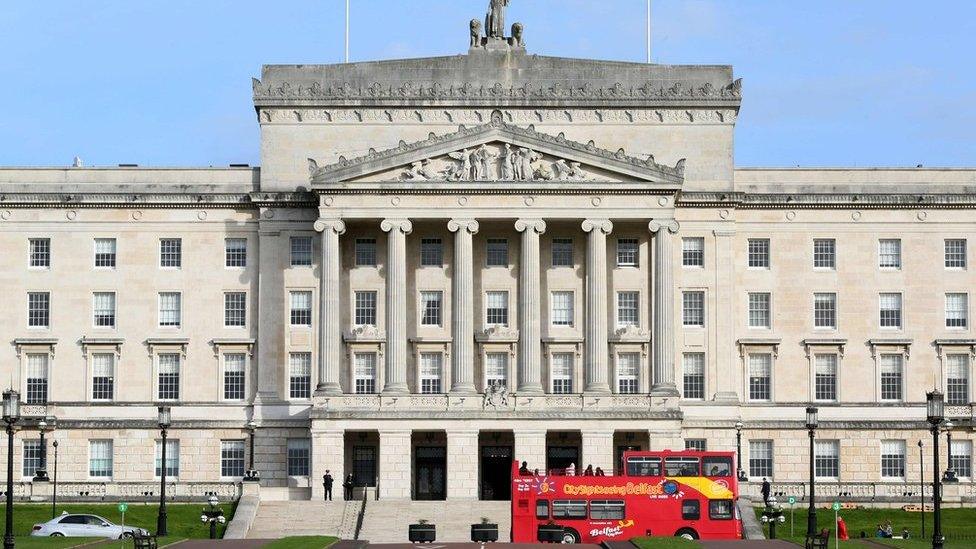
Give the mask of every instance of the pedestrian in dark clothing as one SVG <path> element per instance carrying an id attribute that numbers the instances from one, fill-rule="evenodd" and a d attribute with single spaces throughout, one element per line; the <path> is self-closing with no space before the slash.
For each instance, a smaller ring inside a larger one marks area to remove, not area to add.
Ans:
<path id="1" fill-rule="evenodd" d="M 767 506 L 769 505 L 769 501 L 771 490 L 771 486 L 768 480 L 764 477 L 762 481 L 761 492 L 764 504 Z"/>
<path id="2" fill-rule="evenodd" d="M 348 474 L 345 479 L 343 483 L 344 495 L 344 499 L 348 501 L 353 500 L 353 489 L 354 483 L 352 474 Z"/>
<path id="3" fill-rule="evenodd" d="M 326 472 L 323 476 L 324 498 L 325 501 L 332 501 L 332 491 L 334 480 L 329 470 L 326 470 Z"/>
<path id="4" fill-rule="evenodd" d="M 526 461 L 522 461 L 519 470 L 519 475 L 522 476 L 527 476 L 531 475 L 531 474 L 528 468 L 527 463 Z"/>

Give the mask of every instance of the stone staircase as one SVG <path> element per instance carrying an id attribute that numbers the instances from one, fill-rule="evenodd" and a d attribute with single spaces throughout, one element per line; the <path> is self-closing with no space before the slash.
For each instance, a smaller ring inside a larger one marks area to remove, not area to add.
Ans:
<path id="1" fill-rule="evenodd" d="M 481 522 L 482 516 L 499 525 L 499 541 L 504 542 L 509 540 L 511 523 L 511 504 L 507 501 L 408 501 L 372 500 L 367 502 L 362 528 L 358 539 L 379 543 L 406 542 L 408 534 L 408 525 L 425 519 L 436 525 L 437 535 L 437 542 L 470 542 L 470 525 Z"/>
<path id="2" fill-rule="evenodd" d="M 313 501 L 262 501 L 259 506 L 255 518 L 246 537 L 250 539 L 276 539 L 287 536 L 322 535 L 338 536 L 342 539 L 354 539 L 357 520 L 363 501 L 335 501 L 331 502 Z"/>

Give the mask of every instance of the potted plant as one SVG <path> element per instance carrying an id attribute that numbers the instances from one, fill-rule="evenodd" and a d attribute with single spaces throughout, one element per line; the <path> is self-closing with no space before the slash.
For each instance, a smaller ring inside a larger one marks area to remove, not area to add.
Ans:
<path id="1" fill-rule="evenodd" d="M 564 529 L 565 528 L 550 521 L 547 524 L 539 525 L 537 532 L 537 538 L 540 543 L 563 543 Z"/>
<path id="2" fill-rule="evenodd" d="M 481 517 L 481 523 L 471 525 L 471 541 L 480 543 L 489 542 L 498 542 L 498 523 L 491 523 L 487 517 Z"/>
<path id="3" fill-rule="evenodd" d="M 417 522 L 419 523 L 409 525 L 409 530 L 408 535 L 410 543 L 433 543 L 436 538 L 436 526 L 433 524 L 429 524 L 429 521 L 422 519 Z"/>

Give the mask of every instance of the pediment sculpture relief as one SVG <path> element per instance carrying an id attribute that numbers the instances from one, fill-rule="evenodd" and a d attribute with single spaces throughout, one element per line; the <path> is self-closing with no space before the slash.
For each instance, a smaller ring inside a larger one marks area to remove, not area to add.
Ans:
<path id="1" fill-rule="evenodd" d="M 465 149 L 449 153 L 442 163 L 429 158 L 413 163 L 410 167 L 404 170 L 401 176 L 401 180 L 430 181 L 490 181 L 494 180 L 509 181 L 585 181 L 589 179 L 587 172 L 582 168 L 581 163 L 560 158 L 550 158 L 541 153 L 525 147 L 514 147 L 506 142 L 504 145 L 490 146 L 484 144 L 474 149 Z M 446 165 L 439 169 L 433 167 L 438 163 Z"/>

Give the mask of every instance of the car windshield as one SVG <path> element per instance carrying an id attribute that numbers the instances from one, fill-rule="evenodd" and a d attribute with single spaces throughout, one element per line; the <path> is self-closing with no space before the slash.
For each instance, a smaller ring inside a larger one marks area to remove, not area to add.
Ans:
<path id="1" fill-rule="evenodd" d="M 70 515 L 62 518 L 59 522 L 61 524 L 86 524 L 85 517 L 80 515 Z"/>

